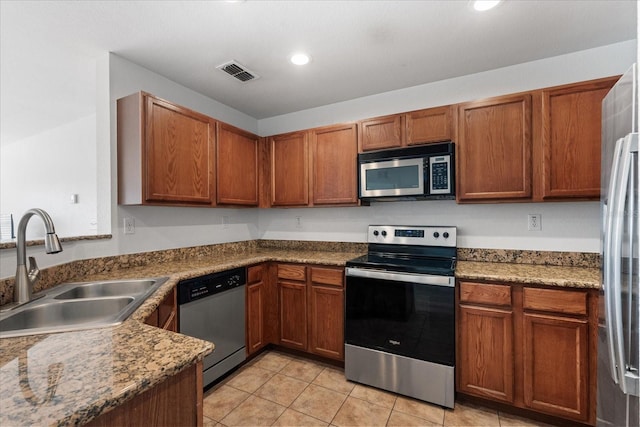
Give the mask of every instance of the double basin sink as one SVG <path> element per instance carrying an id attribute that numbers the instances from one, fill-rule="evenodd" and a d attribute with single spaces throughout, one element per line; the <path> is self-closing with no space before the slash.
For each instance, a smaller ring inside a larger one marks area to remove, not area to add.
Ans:
<path id="1" fill-rule="evenodd" d="M 64 284 L 43 292 L 30 302 L 0 313 L 0 338 L 6 338 L 26 335 L 41 334 L 114 326 L 123 322 L 152 294 L 169 279 L 166 277 L 160 278 L 106 281 Z"/>

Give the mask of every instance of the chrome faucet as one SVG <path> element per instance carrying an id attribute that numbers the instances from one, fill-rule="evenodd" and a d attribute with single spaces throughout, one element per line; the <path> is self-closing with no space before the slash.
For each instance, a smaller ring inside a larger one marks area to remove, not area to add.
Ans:
<path id="1" fill-rule="evenodd" d="M 17 249 L 17 264 L 14 288 L 14 302 L 20 304 L 27 302 L 32 299 L 33 287 L 39 277 L 40 273 L 34 257 L 29 257 L 29 268 L 28 272 L 25 264 L 26 258 L 26 228 L 30 218 L 34 215 L 39 216 L 44 222 L 46 233 L 44 241 L 46 253 L 50 254 L 61 252 L 62 248 L 59 239 L 55 232 L 53 221 L 47 212 L 39 208 L 35 208 L 27 211 L 21 218 L 18 226 L 17 241 L 16 245 Z"/>

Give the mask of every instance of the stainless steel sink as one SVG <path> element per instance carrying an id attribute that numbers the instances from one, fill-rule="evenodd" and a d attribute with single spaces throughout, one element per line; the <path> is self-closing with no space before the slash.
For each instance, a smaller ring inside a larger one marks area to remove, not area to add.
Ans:
<path id="1" fill-rule="evenodd" d="M 145 279 L 147 280 L 129 280 L 123 281 L 101 282 L 89 283 L 77 286 L 56 296 L 55 299 L 97 298 L 127 295 L 137 295 L 145 292 L 155 284 L 155 280 Z"/>
<path id="2" fill-rule="evenodd" d="M 63 284 L 44 292 L 36 299 L 0 314 L 0 338 L 49 333 L 112 326 L 122 323 L 154 292 L 169 278 L 162 278 L 131 280 L 105 281 L 86 283 Z"/>

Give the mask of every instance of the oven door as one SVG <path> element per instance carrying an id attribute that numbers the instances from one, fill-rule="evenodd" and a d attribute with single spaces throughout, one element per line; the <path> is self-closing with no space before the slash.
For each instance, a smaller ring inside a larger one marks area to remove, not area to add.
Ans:
<path id="1" fill-rule="evenodd" d="M 449 366 L 455 366 L 455 304 L 454 297 L 455 281 L 453 277 L 403 273 L 348 267 L 346 271 L 345 332 L 345 343 Z"/>
<path id="2" fill-rule="evenodd" d="M 409 159 L 397 159 L 393 160 L 369 162 L 360 164 L 360 198 L 370 198 L 390 196 L 415 196 L 424 195 L 425 190 L 424 173 L 424 158 L 411 158 Z"/>

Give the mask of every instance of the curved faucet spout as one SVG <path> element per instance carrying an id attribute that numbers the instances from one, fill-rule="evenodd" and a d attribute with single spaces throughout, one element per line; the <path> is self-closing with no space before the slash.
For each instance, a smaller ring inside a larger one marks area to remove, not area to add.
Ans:
<path id="1" fill-rule="evenodd" d="M 39 216 L 44 223 L 46 233 L 44 241 L 45 243 L 45 251 L 50 254 L 61 252 L 62 248 L 54 227 L 53 221 L 47 212 L 38 208 L 34 208 L 27 211 L 20 220 L 18 227 L 17 240 L 16 244 L 17 252 L 17 264 L 14 291 L 14 301 L 20 304 L 27 302 L 31 299 L 34 284 L 38 278 L 39 272 L 34 259 L 30 264 L 30 271 L 27 271 L 26 265 L 26 228 L 30 218 L 34 215 Z"/>

